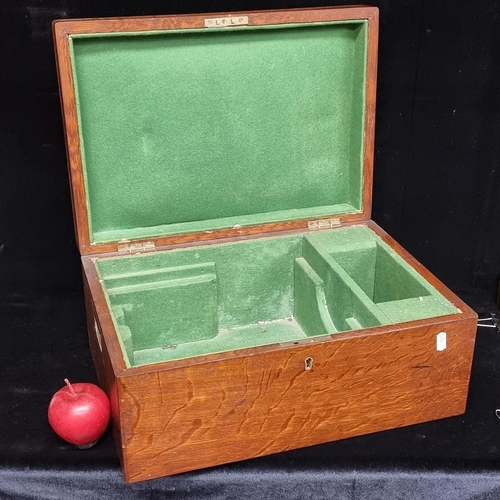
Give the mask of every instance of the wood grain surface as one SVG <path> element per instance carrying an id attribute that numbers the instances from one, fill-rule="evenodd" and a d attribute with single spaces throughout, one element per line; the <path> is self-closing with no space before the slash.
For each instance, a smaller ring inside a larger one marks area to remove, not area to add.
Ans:
<path id="1" fill-rule="evenodd" d="M 278 348 L 266 353 L 235 356 L 229 359 L 122 377 L 120 381 L 122 397 L 120 401 L 125 477 L 131 482 L 210 466 L 460 414 L 465 410 L 475 331 L 475 319 L 465 318 L 459 321 L 446 321 L 423 327 L 408 326 L 358 337 L 333 336 L 331 341 L 305 346 Z M 436 351 L 436 334 L 446 331 L 448 348 L 441 352 Z M 312 371 L 305 370 L 306 358 L 312 358 Z"/>
<path id="2" fill-rule="evenodd" d="M 108 346 L 113 347 L 118 341 L 113 328 L 111 336 L 109 326 L 104 331 L 100 323 L 107 320 L 104 314 L 99 315 L 96 311 L 96 305 L 100 302 L 94 302 L 88 281 L 91 274 L 87 274 L 84 268 L 84 293 L 86 310 L 89 344 L 99 384 L 109 397 L 111 405 L 111 422 L 113 435 L 120 461 L 123 468 L 124 462 L 123 458 L 122 437 L 120 423 L 120 412 L 116 371 L 110 356 Z M 115 353 L 114 358 L 123 359 L 120 354 Z M 120 362 L 114 364 L 121 368 Z"/>

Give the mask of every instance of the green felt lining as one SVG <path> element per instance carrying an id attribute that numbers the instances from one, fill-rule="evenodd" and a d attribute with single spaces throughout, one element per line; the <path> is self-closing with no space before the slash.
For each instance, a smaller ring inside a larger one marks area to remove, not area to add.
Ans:
<path id="1" fill-rule="evenodd" d="M 374 233 L 364 225 L 351 227 L 290 236 L 281 236 L 120 257 L 97 259 L 97 267 L 113 317 L 126 360 L 129 365 L 140 365 L 280 342 L 288 342 L 323 335 L 455 313 L 459 311 L 440 294 Z"/>
<path id="2" fill-rule="evenodd" d="M 91 241 L 96 243 L 208 230 L 228 227 L 359 212 L 362 208 L 364 112 L 365 104 L 367 21 L 345 22 L 197 30 L 72 36 L 70 40 Z"/>
<path id="3" fill-rule="evenodd" d="M 328 304 L 325 292 L 324 282 L 315 272 L 305 259 L 298 257 L 295 261 L 295 317 L 307 336 L 314 336 L 337 332 L 337 330 L 328 311 Z"/>

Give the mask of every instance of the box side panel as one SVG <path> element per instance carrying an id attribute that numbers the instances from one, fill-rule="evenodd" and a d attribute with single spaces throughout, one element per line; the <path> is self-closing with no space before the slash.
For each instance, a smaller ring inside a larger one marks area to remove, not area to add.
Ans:
<path id="1" fill-rule="evenodd" d="M 400 325 L 398 329 L 380 328 L 359 334 L 338 334 L 330 341 L 304 346 L 282 346 L 273 351 L 177 368 L 144 372 L 124 377 L 120 403 L 126 480 L 132 482 L 221 464 L 460 414 L 465 410 L 476 327 L 474 319 L 464 315 L 458 320 L 449 319 L 423 324 L 417 322 Z M 438 351 L 437 335 L 445 331 L 446 347 Z"/>
<path id="2" fill-rule="evenodd" d="M 109 397 L 111 405 L 112 415 L 112 429 L 114 438 L 120 461 L 123 466 L 123 459 L 122 438 L 120 428 L 120 415 L 118 391 L 119 393 L 118 381 L 113 369 L 107 347 L 103 337 L 100 321 L 96 313 L 93 299 L 87 279 L 87 277 L 84 272 L 84 290 L 89 341 L 92 356 L 99 384 Z"/>

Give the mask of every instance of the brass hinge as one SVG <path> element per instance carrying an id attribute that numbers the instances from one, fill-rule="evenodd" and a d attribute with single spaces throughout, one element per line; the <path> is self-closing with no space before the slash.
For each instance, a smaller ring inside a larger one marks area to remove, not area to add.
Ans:
<path id="1" fill-rule="evenodd" d="M 123 253 L 130 253 L 137 252 L 150 251 L 155 249 L 155 243 L 151 241 L 146 242 L 138 243 L 128 243 L 118 244 L 117 248 L 118 252 Z"/>
<path id="2" fill-rule="evenodd" d="M 326 219 L 310 221 L 308 223 L 308 229 L 311 230 L 327 229 L 339 226 L 341 222 L 339 218 L 329 218 L 331 219 Z"/>
<path id="3" fill-rule="evenodd" d="M 205 27 L 213 28 L 235 26 L 248 25 L 248 16 L 225 16 L 227 17 L 209 18 L 205 18 Z"/>

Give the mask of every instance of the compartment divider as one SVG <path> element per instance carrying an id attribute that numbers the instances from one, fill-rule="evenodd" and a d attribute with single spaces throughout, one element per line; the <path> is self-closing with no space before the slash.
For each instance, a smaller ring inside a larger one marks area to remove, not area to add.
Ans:
<path id="1" fill-rule="evenodd" d="M 295 261 L 295 318 L 307 336 L 313 336 L 334 333 L 338 331 L 335 326 L 328 310 L 324 282 L 316 273 L 304 258 L 297 258 Z"/>
<path id="2" fill-rule="evenodd" d="M 321 243 L 313 241 L 305 235 L 303 246 L 303 257 L 315 273 L 324 283 L 326 306 L 337 332 L 391 323 L 390 319 L 373 301 L 349 275 L 331 255 Z M 301 306 L 296 304 L 296 308 Z"/>
<path id="3" fill-rule="evenodd" d="M 144 270 L 108 276 L 104 279 L 107 289 L 111 291 L 116 288 L 120 288 L 128 286 L 141 285 L 149 283 L 155 283 L 171 281 L 179 279 L 186 279 L 192 277 L 198 277 L 202 275 L 209 275 L 214 272 L 214 263 L 211 262 L 192 265 L 168 267 Z"/>

